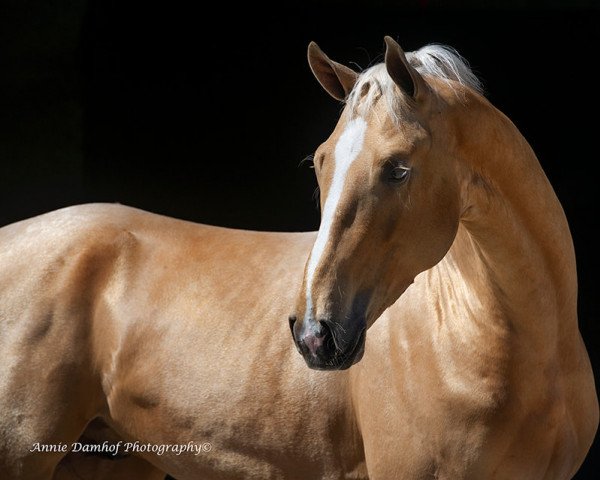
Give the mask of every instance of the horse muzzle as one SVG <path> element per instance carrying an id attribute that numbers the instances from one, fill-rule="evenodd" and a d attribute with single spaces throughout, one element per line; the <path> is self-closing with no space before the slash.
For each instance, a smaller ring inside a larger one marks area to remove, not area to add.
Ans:
<path id="1" fill-rule="evenodd" d="M 344 370 L 361 360 L 364 352 L 366 333 L 366 322 L 357 322 L 359 326 L 348 333 L 340 326 L 328 320 L 323 320 L 318 322 L 310 321 L 305 325 L 300 325 L 296 320 L 296 316 L 290 316 L 289 322 L 294 342 L 298 351 L 303 357 L 309 368 L 319 370 Z"/>

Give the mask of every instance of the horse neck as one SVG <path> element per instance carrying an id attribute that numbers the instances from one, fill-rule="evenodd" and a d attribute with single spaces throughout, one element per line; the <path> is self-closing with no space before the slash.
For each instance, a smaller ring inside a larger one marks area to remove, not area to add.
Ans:
<path id="1" fill-rule="evenodd" d="M 502 320 L 510 332 L 530 332 L 542 342 L 553 339 L 566 328 L 576 326 L 576 278 L 575 259 L 571 236 L 563 210 L 536 157 L 529 145 L 511 121 L 484 99 L 473 94 L 470 98 L 455 109 L 454 118 L 457 126 L 455 152 L 457 157 L 463 209 L 458 233 L 447 260 L 456 266 L 462 277 L 479 297 Z"/>

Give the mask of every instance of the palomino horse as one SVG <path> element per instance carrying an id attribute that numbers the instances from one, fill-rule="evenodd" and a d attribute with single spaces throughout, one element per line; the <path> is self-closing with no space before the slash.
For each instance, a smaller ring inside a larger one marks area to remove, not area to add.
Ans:
<path id="1" fill-rule="evenodd" d="M 573 476 L 591 444 L 598 422 L 598 405 L 589 361 L 577 327 L 575 258 L 565 215 L 529 146 L 511 122 L 480 95 L 478 83 L 462 59 L 449 49 L 434 45 L 406 54 L 388 37 L 385 62 L 358 74 L 326 57 L 314 43 L 309 48 L 309 63 L 324 89 L 347 104 L 335 130 L 314 156 L 315 170 L 322 193 L 322 221 L 318 234 L 239 231 L 193 224 L 116 205 L 91 205 L 67 208 L 0 229 L 0 479 L 50 479 L 64 454 L 59 447 L 77 440 L 91 420 L 101 418 L 115 439 L 157 446 L 209 442 L 212 449 L 195 454 L 136 452 L 136 456 L 108 460 L 95 470 L 92 459 L 68 454 L 56 478 L 109 475 L 121 478 L 161 478 L 165 471 L 180 479 L 565 479 Z M 54 445 L 53 452 L 35 452 L 34 444 Z M 290 325 L 299 356 L 294 350 L 285 319 L 291 312 Z"/>

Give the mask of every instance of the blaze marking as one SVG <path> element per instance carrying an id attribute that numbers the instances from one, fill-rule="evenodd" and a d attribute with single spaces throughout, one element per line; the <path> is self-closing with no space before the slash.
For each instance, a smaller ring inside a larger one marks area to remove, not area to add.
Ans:
<path id="1" fill-rule="evenodd" d="M 306 328 L 313 309 L 312 290 L 314 274 L 327 247 L 332 226 L 345 183 L 346 178 L 349 168 L 362 150 L 367 124 L 363 118 L 359 117 L 349 121 L 336 144 L 334 152 L 334 171 L 332 181 L 322 213 L 320 226 L 315 243 L 312 249 L 308 262 L 305 281 L 306 289 L 306 306 L 304 327 Z"/>

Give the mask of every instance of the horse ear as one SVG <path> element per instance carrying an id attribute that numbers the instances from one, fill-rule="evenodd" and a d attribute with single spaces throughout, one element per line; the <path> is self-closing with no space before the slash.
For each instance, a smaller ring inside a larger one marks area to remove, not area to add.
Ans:
<path id="1" fill-rule="evenodd" d="M 358 75 L 355 71 L 345 66 L 331 60 L 319 47 L 315 42 L 311 42 L 308 47 L 308 61 L 313 74 L 325 90 L 335 99 L 342 101 L 348 96 L 356 82 Z"/>
<path id="2" fill-rule="evenodd" d="M 397 42 L 387 35 L 384 39 L 386 44 L 385 61 L 387 72 L 399 88 L 407 94 L 417 100 L 428 90 L 424 80 L 418 72 L 411 66 L 406 58 L 405 54 Z"/>

